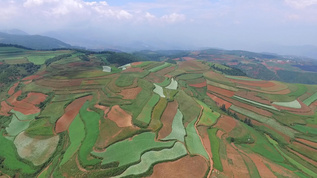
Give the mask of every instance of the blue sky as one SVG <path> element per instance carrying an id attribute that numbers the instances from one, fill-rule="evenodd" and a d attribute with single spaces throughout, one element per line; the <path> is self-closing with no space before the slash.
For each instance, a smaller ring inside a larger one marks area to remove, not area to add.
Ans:
<path id="1" fill-rule="evenodd" d="M 23 30 L 31 34 L 69 34 L 68 36 L 58 35 L 67 42 L 78 44 L 83 44 L 83 40 L 105 41 L 109 44 L 118 45 L 136 42 L 143 42 L 147 44 L 167 44 L 177 46 L 200 47 L 217 47 L 229 49 L 250 49 L 265 44 L 294 45 L 317 45 L 317 0 L 148 0 L 111 0 L 105 1 L 85 0 L 0 0 L 0 29 L 8 29 L 15 28 Z"/>

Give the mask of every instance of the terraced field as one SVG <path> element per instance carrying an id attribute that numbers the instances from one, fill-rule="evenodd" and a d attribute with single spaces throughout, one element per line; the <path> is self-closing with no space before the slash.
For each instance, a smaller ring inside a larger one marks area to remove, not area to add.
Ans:
<path id="1" fill-rule="evenodd" d="M 165 54 L 159 58 L 161 62 L 149 61 L 139 61 L 133 55 L 110 52 L 95 53 L 72 50 L 44 51 L 34 51 L 10 47 L 0 47 L 0 64 L 17 67 L 31 64 L 37 66 L 35 71 L 26 74 L 24 68 L 21 75 L 8 83 L 1 83 L 0 104 L 0 177 L 186 177 L 316 177 L 317 167 L 317 130 L 317 85 L 284 83 L 279 81 L 269 81 L 234 75 L 244 72 L 223 63 L 236 64 L 232 60 L 249 61 L 239 55 L 231 55 L 214 54 L 207 51 L 192 51 L 178 56 Z M 111 72 L 103 72 L 101 67 L 106 64 L 112 68 Z M 114 59 L 114 55 L 123 55 Z"/>

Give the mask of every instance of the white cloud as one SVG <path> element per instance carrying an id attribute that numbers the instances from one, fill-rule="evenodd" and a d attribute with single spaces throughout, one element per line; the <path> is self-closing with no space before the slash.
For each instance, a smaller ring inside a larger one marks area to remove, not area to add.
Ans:
<path id="1" fill-rule="evenodd" d="M 173 23 L 177 22 L 184 21 L 186 18 L 184 14 L 173 13 L 169 15 L 165 15 L 161 17 L 162 20 L 169 23 Z"/>
<path id="2" fill-rule="evenodd" d="M 286 4 L 287 4 L 295 8 L 299 8 L 299 9 L 308 7 L 309 6 L 315 5 L 317 4 L 317 0 L 285 0 Z"/>

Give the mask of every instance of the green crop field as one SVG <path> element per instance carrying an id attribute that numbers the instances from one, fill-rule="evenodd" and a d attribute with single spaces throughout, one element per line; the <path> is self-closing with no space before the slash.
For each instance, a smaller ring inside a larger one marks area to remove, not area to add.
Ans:
<path id="1" fill-rule="evenodd" d="M 85 133 L 86 131 L 85 137 L 81 144 L 79 151 L 79 159 L 84 167 L 85 166 L 86 166 L 98 164 L 101 161 L 97 159 L 88 159 L 88 157 L 98 137 L 99 133 L 99 121 L 100 117 L 99 114 L 87 110 L 89 103 L 90 102 L 86 102 L 80 110 L 80 117 L 82 118 L 85 125 Z"/>
<path id="2" fill-rule="evenodd" d="M 70 145 L 69 146 L 66 151 L 60 164 L 61 166 L 67 162 L 75 153 L 79 148 L 81 145 L 81 144 L 85 137 L 85 131 L 84 133 L 85 127 L 85 126 L 82 120 L 81 119 L 79 113 L 73 121 L 69 128 Z"/>
<path id="3" fill-rule="evenodd" d="M 221 171 L 223 171 L 223 169 L 221 161 L 219 152 L 220 146 L 219 140 L 216 135 L 216 134 L 218 130 L 217 128 L 212 128 L 208 129 L 208 136 L 210 141 L 210 145 L 212 153 L 212 158 L 214 167 L 218 170 Z"/>
<path id="4" fill-rule="evenodd" d="M 317 100 L 317 92 L 315 93 L 311 96 L 302 102 L 308 106 L 312 103 Z"/>
<path id="5" fill-rule="evenodd" d="M 193 120 L 187 125 L 186 130 L 187 135 L 185 138 L 185 142 L 188 149 L 190 153 L 190 154 L 195 155 L 200 155 L 204 157 L 208 160 L 209 160 L 209 157 L 201 141 L 197 132 L 196 131 L 195 127 L 195 123 L 197 119 L 197 118 Z"/>
<path id="6" fill-rule="evenodd" d="M 211 126 L 216 123 L 217 120 L 220 116 L 220 114 L 216 112 L 211 110 L 206 104 L 198 100 L 196 100 L 198 104 L 202 106 L 203 108 L 203 113 L 198 124 L 199 125 Z"/>
<path id="7" fill-rule="evenodd" d="M 156 72 L 163 69 L 168 67 L 172 65 L 169 63 L 165 63 L 161 65 L 153 68 L 148 71 L 152 72 Z"/>
<path id="8" fill-rule="evenodd" d="M 168 136 L 161 140 L 171 140 L 175 139 L 179 141 L 184 142 L 184 138 L 186 134 L 186 132 L 183 123 L 183 116 L 179 109 L 178 108 L 176 115 L 174 117 L 172 124 L 172 131 Z"/>
<path id="9" fill-rule="evenodd" d="M 146 124 L 147 126 L 150 123 L 152 114 L 152 111 L 154 107 L 158 102 L 160 99 L 159 95 L 154 94 L 147 103 L 144 107 L 142 111 L 136 119 L 137 120 L 142 122 Z"/>
<path id="10" fill-rule="evenodd" d="M 152 50 L 136 51 L 131 53 L 111 51 L 93 51 L 82 49 L 58 50 L 27 50 L 0 43 L 0 177 L 198 177 L 295 177 L 317 177 L 317 150 L 317 107 L 316 109 L 317 89 L 316 72 L 306 71 L 314 68 L 317 63 L 304 58 L 287 58 L 278 55 L 257 53 L 235 50 L 230 51 L 214 49 L 198 50 Z M 77 102 L 72 101 L 87 95 L 87 102 Z M 102 66 L 111 66 L 112 72 L 103 72 Z M 208 87 L 215 87 L 214 96 L 208 94 Z M 64 128 L 63 132 L 59 132 L 57 128 Z M 275 66 L 284 66 L 282 70 Z M 280 86 L 271 86 L 278 82 Z M 74 109 L 70 111 L 70 103 Z"/>
<path id="11" fill-rule="evenodd" d="M 146 152 L 155 149 L 171 148 L 174 144 L 174 142 L 173 141 L 167 142 L 156 142 L 155 139 L 155 134 L 153 133 L 147 132 L 134 136 L 131 141 L 130 139 L 129 139 L 122 141 L 116 143 L 107 148 L 105 152 L 92 152 L 93 155 L 98 157 L 103 158 L 102 164 L 107 164 L 115 162 L 119 162 L 119 166 L 123 166 L 129 164 L 138 162 L 140 159 L 142 154 Z"/>
<path id="12" fill-rule="evenodd" d="M 187 150 L 186 149 L 182 143 L 177 142 L 173 147 L 169 149 L 165 149 L 158 151 L 150 151 L 143 154 L 141 158 L 141 162 L 139 164 L 132 166 L 119 176 L 120 177 L 122 177 L 130 175 L 136 175 L 144 173 L 150 168 L 150 166 L 158 162 L 175 160 L 176 159 L 181 157 L 187 154 Z"/>

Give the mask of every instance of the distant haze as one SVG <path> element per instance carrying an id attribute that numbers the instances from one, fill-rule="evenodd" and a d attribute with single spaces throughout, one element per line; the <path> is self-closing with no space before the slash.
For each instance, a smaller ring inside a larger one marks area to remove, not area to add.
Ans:
<path id="1" fill-rule="evenodd" d="M 196 49 L 204 47 L 214 47 L 228 49 L 235 49 L 250 50 L 260 52 L 294 53 L 293 49 L 298 47 L 302 50 L 297 53 L 313 57 L 317 48 L 317 0 L 146 0 L 114 0 L 104 1 L 82 0 L 0 0 L 0 30 L 19 29 L 29 34 L 39 34 L 54 37 L 71 44 L 92 48 L 121 48 L 129 50 L 140 49 Z M 267 48 L 268 44 L 274 46 Z"/>

